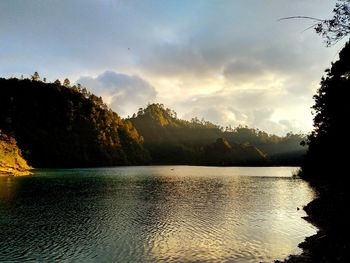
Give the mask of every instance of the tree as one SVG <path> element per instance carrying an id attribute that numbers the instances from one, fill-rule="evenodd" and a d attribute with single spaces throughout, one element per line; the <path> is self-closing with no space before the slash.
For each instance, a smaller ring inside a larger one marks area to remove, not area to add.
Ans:
<path id="1" fill-rule="evenodd" d="M 68 87 L 70 87 L 70 81 L 67 77 L 65 80 L 64 78 L 63 86 Z"/>
<path id="2" fill-rule="evenodd" d="M 349 255 L 348 251 L 349 245 L 349 234 L 348 209 L 350 198 L 349 190 L 348 161 L 349 163 L 348 152 L 350 146 L 348 124 L 350 113 L 349 101 L 350 95 L 350 43 L 349 40 L 339 54 L 339 60 L 332 64 L 331 68 L 326 70 L 326 74 L 321 80 L 321 85 L 314 97 L 315 103 L 313 107 L 314 113 L 314 130 L 308 138 L 309 148 L 300 175 L 311 183 L 318 192 L 318 197 L 307 206 L 307 211 L 310 217 L 322 230 L 310 239 L 305 247 L 305 256 L 313 262 L 349 262 Z M 350 28 L 349 13 L 349 0 L 339 0 L 334 10 L 334 15 L 333 19 L 322 21 L 315 26 L 316 32 L 325 38 L 326 45 L 330 46 L 349 35 Z M 301 258 L 289 262 L 301 262 L 308 261 Z"/>
<path id="3" fill-rule="evenodd" d="M 344 179 L 344 175 L 343 171 L 346 167 L 347 161 L 345 150 L 349 149 L 350 145 L 347 134 L 347 120 L 350 113 L 348 102 L 350 95 L 350 63 L 350 42 L 347 42 L 339 54 L 339 60 L 332 64 L 331 69 L 326 69 L 326 76 L 321 79 L 321 86 L 314 97 L 315 103 L 312 108 L 314 111 L 314 130 L 308 137 L 307 143 L 309 147 L 304 165 L 302 167 L 302 176 L 320 180 L 332 180 L 336 181 Z M 333 17 L 330 19 L 319 19 L 311 17 L 299 16 L 288 17 L 281 20 L 298 18 L 309 19 L 317 22 L 313 26 L 317 34 L 321 35 L 325 40 L 326 46 L 330 46 L 335 44 L 346 37 L 350 34 L 350 0 L 338 0 L 333 11 Z M 330 175 L 337 174 L 336 178 Z"/>
<path id="4" fill-rule="evenodd" d="M 312 176 L 324 179 L 322 180 L 330 179 L 334 180 L 342 178 L 344 166 L 347 164 L 347 155 L 346 151 L 350 148 L 348 137 L 347 121 L 350 115 L 350 108 L 348 107 L 350 94 L 350 42 L 348 42 L 339 55 L 339 60 L 334 63 L 331 68 L 326 70 L 326 76 L 322 78 L 320 87 L 314 97 L 315 103 L 312 108 L 314 111 L 314 130 L 308 138 L 309 151 L 308 149 L 306 162 L 303 169 L 305 176 Z M 331 174 L 337 174 L 338 178 L 332 178 Z"/>
<path id="5" fill-rule="evenodd" d="M 13 78 L 8 80 L 0 78 L 1 93 L 0 98 L 0 129 L 9 134 L 15 134 L 21 149 L 25 152 L 30 151 L 29 161 L 33 166 L 42 167 L 70 167 L 140 164 L 147 162 L 149 158 L 141 143 L 142 139 L 130 122 L 122 120 L 118 115 L 106 107 L 101 98 L 92 94 L 87 98 L 77 91 L 50 83 L 21 80 Z"/>
<path id="6" fill-rule="evenodd" d="M 140 116 L 144 114 L 144 112 L 143 108 L 139 108 L 138 111 L 137 116 Z"/>
<path id="7" fill-rule="evenodd" d="M 350 114 L 350 109 L 348 106 L 350 94 L 350 42 L 347 42 L 339 54 L 339 60 L 332 64 L 331 69 L 326 69 L 326 76 L 321 79 L 320 87 L 314 97 L 315 103 L 312 108 L 314 111 L 314 130 L 308 137 L 308 142 L 309 148 L 306 157 L 306 161 L 302 168 L 302 175 L 311 179 L 328 180 L 338 181 L 344 179 L 344 175 L 343 171 L 346 167 L 347 161 L 347 154 L 343 152 L 350 148 L 347 132 L 347 121 Z M 327 47 L 334 44 L 350 34 L 350 0 L 338 0 L 338 2 L 333 10 L 334 14 L 333 18 L 328 20 L 322 20 L 315 25 L 316 32 L 325 38 Z M 338 176 L 332 178 L 333 173 Z"/>
<path id="8" fill-rule="evenodd" d="M 33 76 L 32 74 L 31 77 L 32 81 L 39 81 L 40 79 L 39 73 L 38 72 L 34 72 Z"/>
<path id="9" fill-rule="evenodd" d="M 334 15 L 332 19 L 326 20 L 321 20 L 315 27 L 316 32 L 325 38 L 326 44 L 327 46 L 331 46 L 350 34 L 350 0 L 338 0 L 338 2 L 333 10 Z"/>
<path id="10" fill-rule="evenodd" d="M 59 79 L 56 79 L 54 82 L 55 85 L 61 85 L 61 83 Z"/>
<path id="11" fill-rule="evenodd" d="M 313 17 L 305 16 L 296 16 L 286 17 L 279 20 L 298 19 L 307 19 L 316 22 L 316 23 L 307 29 L 314 28 L 317 34 L 321 35 L 325 40 L 327 47 L 331 46 L 339 41 L 343 39 L 350 34 L 350 0 L 337 0 L 336 6 L 333 10 L 333 18 L 329 19 L 321 19 Z"/>

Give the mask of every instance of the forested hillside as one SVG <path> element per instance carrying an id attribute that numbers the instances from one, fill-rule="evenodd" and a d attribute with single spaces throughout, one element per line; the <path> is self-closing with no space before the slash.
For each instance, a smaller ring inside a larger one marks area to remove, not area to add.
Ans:
<path id="1" fill-rule="evenodd" d="M 14 79 L 0 79 L 0 129 L 15 137 L 26 158 L 33 167 L 73 167 L 96 166 L 138 164 L 149 163 L 148 153 L 143 149 L 142 138 L 135 129 L 131 122 L 123 120 L 103 103 L 102 99 L 78 87 L 62 86 L 59 82 L 51 83 L 46 83 L 39 81 L 26 79 L 22 80 Z"/>
<path id="2" fill-rule="evenodd" d="M 179 119 L 174 111 L 166 108 L 161 104 L 151 104 L 146 108 L 141 110 L 130 119 L 124 120 L 104 104 L 101 98 L 90 93 L 84 88 L 72 86 L 67 82 L 62 85 L 58 82 L 52 83 L 46 83 L 36 80 L 0 79 L 0 128 L 15 138 L 25 157 L 33 167 L 77 167 L 119 165 L 162 164 L 226 165 L 299 165 L 305 150 L 299 143 L 304 139 L 302 135 L 288 134 L 284 138 L 258 130 L 240 126 L 233 129 L 229 127 L 223 128 L 210 122 L 194 118 L 190 121 Z"/>
<path id="3" fill-rule="evenodd" d="M 235 165 L 239 164 L 252 165 L 256 164 L 275 165 L 299 165 L 307 148 L 301 146 L 299 143 L 305 139 L 303 135 L 293 134 L 288 134 L 284 137 L 280 137 L 275 135 L 270 135 L 265 132 L 256 129 L 240 126 L 233 129 L 229 127 L 223 128 L 210 122 L 194 118 L 190 121 L 183 120 L 178 118 L 176 112 L 170 109 L 166 108 L 161 104 L 150 104 L 144 109 L 140 108 L 138 112 L 130 120 L 145 140 L 145 146 L 150 152 L 153 162 L 158 163 L 206 164 L 217 165 Z M 223 153 L 217 152 L 214 159 L 213 150 L 219 138 L 231 147 L 235 148 L 234 154 L 231 150 L 230 158 L 227 152 Z M 211 155 L 207 152 L 211 149 Z M 209 154 L 213 159 L 209 160 Z M 252 151 L 253 148 L 257 149 Z"/>

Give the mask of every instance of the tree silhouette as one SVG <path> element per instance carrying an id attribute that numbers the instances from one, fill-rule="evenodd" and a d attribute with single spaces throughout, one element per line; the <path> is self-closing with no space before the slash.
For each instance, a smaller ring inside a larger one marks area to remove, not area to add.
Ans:
<path id="1" fill-rule="evenodd" d="M 327 46 L 331 46 L 350 34 L 350 0 L 338 0 L 338 2 L 333 10 L 334 15 L 332 19 L 327 20 L 323 20 L 318 23 L 315 28 L 316 32 L 325 38 Z"/>
<path id="2" fill-rule="evenodd" d="M 39 73 L 38 72 L 34 72 L 34 73 L 35 74 L 31 75 L 31 79 L 34 81 L 39 81 L 40 79 Z"/>
<path id="3" fill-rule="evenodd" d="M 321 19 L 313 17 L 307 16 L 297 16 L 285 17 L 279 20 L 300 19 L 307 19 L 316 22 L 316 23 L 307 29 L 314 28 L 317 34 L 321 35 L 325 40 L 327 46 L 330 46 L 334 44 L 343 39 L 350 34 L 350 0 L 338 0 L 334 9 L 333 10 L 334 16 L 330 19 Z"/>
<path id="4" fill-rule="evenodd" d="M 149 157 L 142 145 L 142 139 L 130 121 L 125 121 L 105 105 L 101 98 L 96 96 L 86 91 L 84 92 L 62 86 L 55 83 L 47 83 L 36 81 L 0 78 L 1 93 L 0 98 L 0 129 L 16 138 L 19 146 L 25 153 L 29 163 L 35 167 L 73 167 L 142 164 L 149 162 Z"/>
<path id="5" fill-rule="evenodd" d="M 63 85 L 63 86 L 68 87 L 70 87 L 70 81 L 67 77 L 65 80 L 64 78 Z"/>
<path id="6" fill-rule="evenodd" d="M 350 108 L 347 106 L 350 94 L 350 42 L 347 42 L 339 54 L 339 60 L 332 64 L 331 69 L 326 69 L 326 76 L 321 79 L 321 85 L 314 97 L 315 103 L 312 108 L 314 111 L 314 129 L 308 138 L 309 149 L 307 153 L 305 162 L 302 168 L 302 175 L 312 180 L 331 180 L 336 181 L 344 179 L 343 172 L 344 166 L 347 162 L 346 157 L 346 153 L 342 153 L 343 150 L 347 150 L 350 145 L 349 140 L 347 140 L 347 120 L 350 113 Z M 349 35 L 350 31 L 350 0 L 339 0 L 333 11 L 335 16 L 329 20 L 322 20 L 315 26 L 316 32 L 323 36 L 326 41 L 326 45 L 329 46 Z M 334 173 L 338 176 L 333 177 Z"/>
<path id="7" fill-rule="evenodd" d="M 349 237 L 349 225 L 348 210 L 350 199 L 348 180 L 348 151 L 350 144 L 348 137 L 348 122 L 350 114 L 349 100 L 350 96 L 350 42 L 347 42 L 339 54 L 339 60 L 332 64 L 331 68 L 326 70 L 326 74 L 321 80 L 320 87 L 314 97 L 315 103 L 313 107 L 314 113 L 314 130 L 308 138 L 309 148 L 300 175 L 312 183 L 318 193 L 318 197 L 305 207 L 309 217 L 321 230 L 316 235 L 307 240 L 303 247 L 306 258 L 302 257 L 295 260 L 291 257 L 289 262 L 350 262 L 348 250 L 350 246 Z M 315 25 L 316 32 L 325 38 L 326 45 L 330 46 L 349 35 L 350 31 L 349 8 L 350 0 L 339 0 L 334 10 L 334 17 L 329 20 L 324 20 Z"/>
<path id="8" fill-rule="evenodd" d="M 344 174 L 342 171 L 347 163 L 347 154 L 341 151 L 349 149 L 350 144 L 347 138 L 347 121 L 350 115 L 350 109 L 348 106 L 348 102 L 350 95 L 350 42 L 348 42 L 339 55 L 339 60 L 332 65 L 331 69 L 326 69 L 326 76 L 322 78 L 320 87 L 317 93 L 314 97 L 315 103 L 312 108 L 315 114 L 314 121 L 314 129 L 312 133 L 308 138 L 309 149 L 305 163 L 303 167 L 304 177 L 311 177 L 326 180 L 330 179 L 333 180 L 341 179 Z M 337 174 L 337 178 L 332 177 L 331 174 Z"/>

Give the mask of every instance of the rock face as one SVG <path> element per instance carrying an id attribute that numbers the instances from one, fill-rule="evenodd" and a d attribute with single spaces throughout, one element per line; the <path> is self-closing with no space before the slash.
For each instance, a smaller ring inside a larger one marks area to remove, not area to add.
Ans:
<path id="1" fill-rule="evenodd" d="M 25 175 L 30 175 L 31 168 L 23 158 L 20 150 L 17 146 L 16 140 L 10 136 L 3 134 L 0 130 L 0 175 L 18 176 Z"/>

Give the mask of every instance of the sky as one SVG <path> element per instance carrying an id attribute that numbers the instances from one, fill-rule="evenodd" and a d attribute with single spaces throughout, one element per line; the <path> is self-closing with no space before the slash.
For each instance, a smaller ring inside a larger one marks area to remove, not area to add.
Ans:
<path id="1" fill-rule="evenodd" d="M 154 102 L 161 103 L 177 112 L 179 117 L 189 120 L 195 116 L 223 126 L 246 125 L 272 133 L 282 135 L 288 132 L 306 133 L 312 130 L 312 96 L 316 91 L 324 71 L 337 57 L 343 43 L 327 48 L 321 38 L 310 27 L 314 21 L 299 19 L 279 21 L 283 17 L 302 15 L 320 18 L 331 18 L 335 1 L 322 0 L 123 0 L 0 0 L 0 77 L 28 77 L 35 71 L 50 81 L 68 78 L 74 83 L 79 83 L 95 94 L 103 97 L 104 101 L 122 117 L 130 116 L 140 108 Z"/>

